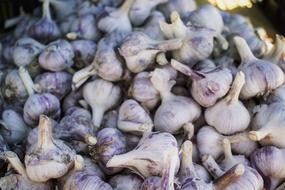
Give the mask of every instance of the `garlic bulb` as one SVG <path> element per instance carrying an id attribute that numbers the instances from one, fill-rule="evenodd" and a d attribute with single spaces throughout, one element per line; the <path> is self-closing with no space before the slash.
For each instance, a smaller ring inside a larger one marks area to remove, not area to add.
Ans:
<path id="1" fill-rule="evenodd" d="M 163 4 L 159 5 L 159 10 L 162 11 L 166 18 L 169 19 L 169 17 L 173 11 L 177 11 L 182 18 L 183 19 L 184 19 L 188 18 L 189 14 L 197 8 L 197 5 L 195 0 L 168 0 L 168 2 Z"/>
<path id="2" fill-rule="evenodd" d="M 251 156 L 251 162 L 254 167 L 258 170 L 263 177 L 265 182 L 265 188 L 271 190 L 275 189 L 284 179 L 285 177 L 285 170 L 284 166 L 280 163 L 284 163 L 284 151 L 283 149 L 279 149 L 275 147 L 271 146 L 267 146 L 256 150 Z"/>
<path id="3" fill-rule="evenodd" d="M 18 156 L 14 152 L 8 151 L 4 153 L 4 154 L 6 158 L 15 170 L 16 170 L 17 174 L 11 174 L 1 178 L 0 181 L 0 188 L 4 190 L 4 189 L 23 190 L 37 190 L 41 189 L 44 190 L 50 190 L 54 189 L 53 183 L 51 181 L 43 183 L 39 183 L 31 181 L 28 177 L 25 169 Z"/>
<path id="4" fill-rule="evenodd" d="M 42 53 L 40 54 L 39 59 L 39 63 L 41 67 L 47 70 L 52 71 L 61 71 L 70 67 L 73 65 L 74 52 L 72 46 L 68 41 L 64 40 L 58 40 L 48 44 L 48 45 Z"/>
<path id="5" fill-rule="evenodd" d="M 149 16 L 154 8 L 158 5 L 164 3 L 165 3 L 169 0 L 134 0 L 134 1 L 131 7 L 129 14 L 131 21 L 135 26 L 138 26 L 144 23 L 145 21 Z"/>
<path id="6" fill-rule="evenodd" d="M 45 93 L 41 94 L 34 94 L 29 97 L 26 102 L 24 106 L 23 115 L 23 117 L 25 121 L 28 125 L 32 125 L 32 127 L 37 124 L 39 120 L 39 116 L 42 114 L 46 114 L 47 115 L 53 119 L 57 119 L 59 118 L 61 113 L 59 100 L 53 95 L 49 93 Z"/>
<path id="7" fill-rule="evenodd" d="M 151 74 L 151 81 L 153 85 L 159 92 L 162 99 L 162 103 L 155 112 L 154 121 L 155 130 L 172 133 L 177 133 L 180 129 L 184 129 L 187 134 L 188 128 L 190 123 L 198 119 L 201 113 L 201 109 L 199 105 L 191 99 L 187 97 L 180 96 L 176 96 L 171 93 L 171 89 L 175 83 L 175 81 L 171 79 L 169 73 L 162 69 L 156 68 Z"/>
<path id="8" fill-rule="evenodd" d="M 208 107 L 212 106 L 216 103 L 218 99 L 224 96 L 228 91 L 232 82 L 232 75 L 229 69 L 226 68 L 222 69 L 215 69 L 211 71 L 206 72 L 202 72 L 194 71 L 188 67 L 177 61 L 171 59 L 171 63 L 172 67 L 186 75 L 191 77 L 192 81 L 191 89 L 191 93 L 193 97 L 201 106 Z"/>
<path id="9" fill-rule="evenodd" d="M 229 45 L 227 41 L 223 35 L 222 34 L 222 33 L 224 29 L 224 23 L 221 15 L 218 9 L 213 6 L 209 4 L 207 4 L 200 7 L 196 10 L 192 11 L 189 15 L 189 19 L 190 23 L 191 24 L 208 28 L 215 30 L 217 33 L 217 37 L 216 37 L 219 43 L 224 50 L 228 49 Z"/>
<path id="10" fill-rule="evenodd" d="M 95 15 L 91 14 L 85 14 L 87 15 L 82 15 L 73 20 L 70 30 L 71 32 L 66 34 L 66 37 L 71 40 L 74 40 L 79 38 L 81 39 L 92 40 L 97 41 L 100 37 L 101 35 L 96 25 L 97 19 L 96 21 Z"/>
<path id="11" fill-rule="evenodd" d="M 83 155 L 84 162 L 84 166 L 83 170 L 88 173 L 94 174 L 102 179 L 105 179 L 106 177 L 105 173 L 102 170 L 90 157 L 84 156 Z"/>
<path id="12" fill-rule="evenodd" d="M 43 8 L 42 15 L 42 19 L 41 19 L 33 24 L 28 30 L 28 35 L 43 43 L 47 43 L 56 39 L 60 37 L 60 31 L 56 23 L 52 20 L 50 10 L 50 2 L 54 0 L 44 0 L 42 4 L 42 10 Z"/>
<path id="13" fill-rule="evenodd" d="M 131 170 L 138 175 L 143 177 L 156 176 L 156 175 L 161 176 L 165 168 L 170 164 L 165 158 L 170 152 L 172 157 L 175 161 L 174 162 L 174 167 L 178 168 L 179 164 L 178 159 L 178 154 L 177 143 L 175 139 L 171 134 L 167 133 L 160 133 L 156 132 L 154 133 L 145 133 L 141 139 L 139 143 L 135 149 L 127 153 L 113 156 L 108 162 L 106 166 L 109 167 L 118 167 L 127 168 Z"/>
<path id="14" fill-rule="evenodd" d="M 155 176 L 150 176 L 152 177 L 147 177 L 144 181 L 141 186 L 141 189 L 139 190 L 156 190 L 160 188 L 161 186 L 161 177 Z"/>
<path id="15" fill-rule="evenodd" d="M 13 53 L 13 58 L 14 62 L 18 67 L 22 66 L 26 66 L 30 64 L 35 61 L 38 54 L 43 50 L 45 46 L 42 44 L 33 39 L 28 37 L 23 37 L 25 38 L 21 38 L 16 42 Z"/>
<path id="16" fill-rule="evenodd" d="M 9 110 L 4 110 L 2 113 L 2 119 L 0 122 L 1 127 L 0 129 L 0 133 L 3 137 L 7 143 L 12 144 L 17 144 L 23 142 L 26 138 L 28 134 L 29 130 L 29 129 L 26 125 L 21 115 L 11 109 L 7 109 Z"/>
<path id="17" fill-rule="evenodd" d="M 91 189 L 98 190 L 112 190 L 112 187 L 108 184 L 101 180 L 97 175 L 90 173 L 86 172 L 84 169 L 84 160 L 81 156 L 77 155 L 76 158 L 75 163 L 75 167 L 70 175 L 66 176 L 65 182 L 63 186 L 63 190 L 87 190 Z"/>
<path id="18" fill-rule="evenodd" d="M 110 166 L 106 165 L 113 156 L 125 153 L 127 150 L 126 143 L 126 139 L 124 136 L 118 129 L 114 128 L 104 128 L 97 133 L 97 142 L 95 146 L 96 147 L 92 147 L 90 154 L 98 163 L 105 173 L 110 174 L 108 175 L 117 173 L 122 170 L 120 169 L 122 168 L 114 167 L 110 168 L 108 167 Z"/>
<path id="19" fill-rule="evenodd" d="M 266 60 L 258 59 L 253 55 L 245 40 L 240 37 L 234 37 L 234 41 L 239 53 L 242 61 L 239 67 L 239 70 L 243 71 L 245 75 L 245 84 L 241 91 L 241 98 L 246 99 L 261 95 L 266 94 L 280 86 L 284 81 L 284 74 L 280 68 L 276 65 L 272 64 L 272 62 Z"/>
<path id="20" fill-rule="evenodd" d="M 96 54 L 94 59 L 92 63 L 86 67 L 80 70 L 75 73 L 72 80 L 73 82 L 73 89 L 75 89 L 79 87 L 90 77 L 96 75 L 98 75 L 105 80 L 110 81 L 118 81 L 122 79 L 124 73 L 124 69 L 122 65 L 120 60 L 117 55 L 114 48 L 117 46 L 117 40 L 116 38 L 120 35 L 118 34 L 113 34 L 101 39 L 98 44 Z"/>
<path id="21" fill-rule="evenodd" d="M 64 112 L 68 110 L 70 108 L 74 106 L 78 106 L 78 100 L 82 99 L 83 97 L 82 92 L 82 88 L 79 89 L 75 91 L 72 91 L 64 97 L 64 98 L 61 105 L 62 105 L 62 109 Z"/>
<path id="22" fill-rule="evenodd" d="M 73 48 L 75 56 L 74 59 L 74 66 L 79 69 L 80 69 L 91 64 L 95 56 L 96 48 L 96 43 L 90 40 L 74 40 L 76 41 L 72 41 L 71 44 Z"/>
<path id="23" fill-rule="evenodd" d="M 105 114 L 104 115 L 102 123 L 102 128 L 117 128 L 118 115 L 118 111 L 116 110 L 113 110 L 109 111 Z"/>
<path id="24" fill-rule="evenodd" d="M 150 77 L 148 72 L 140 72 L 135 76 L 131 85 L 129 89 L 129 95 L 131 96 L 139 102 L 145 107 L 151 110 L 157 105 L 160 99 L 159 94 L 159 93 L 154 87 L 150 80 Z"/>
<path id="25" fill-rule="evenodd" d="M 3 81 L 2 92 L 3 96 L 5 100 L 6 101 L 10 103 L 24 104 L 29 95 L 18 72 L 18 70 L 14 69 L 13 70 L 7 71 L 7 75 L 5 76 L 5 80 Z"/>
<path id="26" fill-rule="evenodd" d="M 99 20 L 98 24 L 98 28 L 102 31 L 108 33 L 117 32 L 126 33 L 130 33 L 132 30 L 132 26 L 129 17 L 129 12 L 134 0 L 125 0 L 123 4 L 120 8 L 112 10 L 109 11 L 107 16 L 104 17 Z"/>
<path id="27" fill-rule="evenodd" d="M 277 102 L 267 105 L 262 105 L 260 109 L 255 115 L 252 121 L 251 125 L 253 130 L 249 132 L 249 138 L 255 141 L 259 141 L 262 145 L 273 145 L 281 148 L 285 148 L 285 142 L 283 136 L 284 131 L 285 133 L 284 123 L 285 119 L 284 115 L 285 111 L 285 103 L 281 102 Z"/>
<path id="28" fill-rule="evenodd" d="M 284 84 L 274 90 L 270 95 L 269 98 L 269 102 L 285 102 L 285 86 Z"/>
<path id="29" fill-rule="evenodd" d="M 166 40 L 160 41 L 151 39 L 151 38 L 142 32 L 133 32 L 125 38 L 122 44 L 119 49 L 120 54 L 125 58 L 126 64 L 129 70 L 134 73 L 138 73 L 143 71 L 149 67 L 149 66 L 155 62 L 155 59 L 158 53 L 163 52 L 165 52 L 181 48 L 182 42 L 180 39 Z"/>
<path id="30" fill-rule="evenodd" d="M 250 122 L 250 114 L 241 101 L 239 101 L 239 95 L 242 88 L 245 83 L 245 75 L 240 71 L 235 77 L 234 81 L 232 85 L 231 89 L 226 97 L 218 102 L 213 106 L 206 109 L 205 114 L 205 119 L 208 124 L 216 129 L 221 133 L 228 135 L 243 131 L 247 128 Z M 222 120 L 218 118 L 225 118 Z M 238 115 L 240 117 L 235 117 Z"/>
<path id="31" fill-rule="evenodd" d="M 71 13 L 75 11 L 77 5 L 77 1 L 75 0 L 68 0 L 70 1 L 62 0 L 50 0 L 50 4 L 52 5 L 55 10 L 56 15 L 57 19 L 61 20 L 65 18 L 71 14 Z"/>
<path id="32" fill-rule="evenodd" d="M 14 46 L 17 40 L 13 35 L 7 35 L 6 37 L 1 40 L 2 49 L 2 53 L 4 60 L 8 62 L 9 63 L 13 63 L 13 56 Z"/>
<path id="33" fill-rule="evenodd" d="M 7 144 L 6 140 L 4 140 L 4 139 L 1 135 L 0 133 L 0 154 L 3 155 L 5 151 L 8 151 L 10 149 Z M 1 167 L 2 169 L 5 164 L 5 160 L 4 160 L 5 158 L 4 157 L 0 157 L 0 169 Z"/>
<path id="34" fill-rule="evenodd" d="M 143 182 L 143 180 L 138 176 L 134 174 L 130 174 L 126 175 L 122 174 L 118 174 L 114 176 L 107 182 L 113 187 L 114 190 L 141 190 L 141 186 Z"/>
<path id="35" fill-rule="evenodd" d="M 186 62 L 189 66 L 193 66 L 197 62 L 206 58 L 209 57 L 213 50 L 214 42 L 213 38 L 217 34 L 214 30 L 206 28 L 196 26 L 192 26 L 186 27 L 183 22 L 180 18 L 179 14 L 176 11 L 171 14 L 171 25 L 164 22 L 160 22 L 160 27 L 162 31 L 167 39 L 182 39 L 182 47 L 176 50 L 172 51 L 173 58 L 181 62 Z"/>
<path id="36" fill-rule="evenodd" d="M 61 99 L 71 90 L 72 77 L 69 73 L 65 72 L 47 72 L 37 75 L 37 76 L 34 81 L 35 84 L 34 85 L 35 90 L 40 93 L 50 93 Z"/>
<path id="37" fill-rule="evenodd" d="M 96 128 L 100 128 L 102 120 L 105 112 L 106 111 L 110 109 L 117 104 L 121 96 L 121 90 L 119 86 L 117 86 L 110 82 L 100 79 L 95 79 L 97 80 L 88 83 L 84 86 L 83 91 L 83 96 L 86 101 L 90 106 L 92 110 L 92 117 L 93 123 Z"/>
<path id="38" fill-rule="evenodd" d="M 142 134 L 146 132 L 151 132 L 153 127 L 153 123 L 149 113 L 135 101 L 131 99 L 124 101 L 121 105 L 119 110 L 118 121 L 118 127 L 121 131 L 125 132 L 129 132 L 135 134 Z"/>
<path id="39" fill-rule="evenodd" d="M 197 143 L 199 151 L 201 155 L 209 154 L 210 155 L 215 159 L 217 159 L 224 151 L 222 144 L 223 139 L 226 138 L 231 142 L 231 146 L 234 153 L 241 154 L 248 156 L 258 147 L 257 143 L 249 139 L 248 134 L 247 132 L 238 133 L 233 135 L 228 136 L 224 136 L 217 132 L 213 127 L 205 126 L 198 131 L 197 136 Z"/>
<path id="40" fill-rule="evenodd" d="M 215 69 L 216 68 L 216 64 L 211 60 L 210 59 L 207 59 L 203 60 L 194 65 L 193 69 L 198 71 L 205 72 L 211 71 Z"/>
<path id="41" fill-rule="evenodd" d="M 284 72 L 284 64 L 282 64 L 282 61 L 281 61 L 283 57 L 285 49 L 285 41 L 284 37 L 280 35 L 276 35 L 276 38 L 275 43 L 273 47 L 264 57 L 264 59 L 265 59 L 275 64 L 277 64 Z"/>
<path id="42" fill-rule="evenodd" d="M 94 14 L 95 16 L 99 15 L 99 12 L 101 12 L 97 9 L 101 9 L 97 7 L 96 6 L 93 2 L 88 1 L 84 1 L 81 3 L 80 4 L 77 10 L 77 13 L 79 16 L 89 14 Z M 102 11 L 104 10 L 100 10 Z"/>
<path id="43" fill-rule="evenodd" d="M 242 164 L 246 166 L 250 166 L 250 162 L 246 159 L 244 155 L 233 155 L 232 152 L 231 147 L 231 143 L 229 139 L 225 138 L 222 142 L 223 143 L 224 153 L 224 157 L 222 161 L 219 164 L 222 170 L 226 171 L 233 167 L 234 165 L 238 164 Z"/>
<path id="44" fill-rule="evenodd" d="M 165 17 L 164 16 L 161 12 L 157 11 L 152 11 L 149 17 L 144 25 L 143 24 L 142 32 L 149 36 L 150 38 L 158 40 L 164 40 L 164 37 L 162 31 L 160 30 L 159 23 L 165 21 Z"/>
<path id="45" fill-rule="evenodd" d="M 53 138 L 52 133 L 52 125 L 51 121 L 47 116 L 41 115 L 38 128 L 39 128 L 37 146 L 33 149 L 31 153 L 25 155 L 25 162 L 27 173 L 30 179 L 37 182 L 45 182 L 53 178 L 58 178 L 66 174 L 73 164 L 75 153 L 71 148 L 66 145 L 60 140 Z"/>

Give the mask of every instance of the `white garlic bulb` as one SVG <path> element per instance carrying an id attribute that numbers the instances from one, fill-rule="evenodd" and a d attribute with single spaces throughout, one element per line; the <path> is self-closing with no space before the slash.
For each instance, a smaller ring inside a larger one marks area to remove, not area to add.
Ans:
<path id="1" fill-rule="evenodd" d="M 156 176 L 162 176 L 163 172 L 170 164 L 166 158 L 171 152 L 171 156 L 174 160 L 174 168 L 179 169 L 179 163 L 178 151 L 176 139 L 169 133 L 163 133 L 155 132 L 153 133 L 148 133 L 144 134 L 136 148 L 133 150 L 124 154 L 118 155 L 113 156 L 107 163 L 107 167 L 119 167 L 128 168 L 137 174 L 143 177 Z"/>
<path id="2" fill-rule="evenodd" d="M 165 19 L 164 15 L 160 12 L 155 10 L 154 12 L 153 10 L 148 19 L 141 30 L 146 34 L 153 39 L 160 40 L 164 40 L 164 37 L 162 31 L 161 31 L 159 26 L 159 22 L 165 21 Z"/>
<path id="3" fill-rule="evenodd" d="M 173 134 L 179 132 L 183 128 L 187 131 L 188 124 L 198 119 L 201 113 L 201 109 L 199 105 L 194 101 L 190 98 L 181 96 L 176 96 L 172 94 L 171 89 L 175 83 L 171 78 L 169 73 L 162 69 L 156 68 L 151 74 L 151 81 L 153 85 L 159 92 L 162 99 L 162 102 L 158 109 L 156 110 L 154 118 L 154 125 L 156 130 L 159 131 L 168 132 Z"/>
<path id="4" fill-rule="evenodd" d="M 250 114 L 241 101 L 239 101 L 239 95 L 242 88 L 245 82 L 245 75 L 240 70 L 237 74 L 232 85 L 231 89 L 226 97 L 218 102 L 213 106 L 206 109 L 205 114 L 205 119 L 207 123 L 217 129 L 220 133 L 228 135 L 245 130 L 248 126 L 250 122 Z"/>
<path id="5" fill-rule="evenodd" d="M 181 62 L 186 62 L 189 66 L 193 66 L 197 62 L 206 58 L 212 53 L 214 44 L 214 36 L 217 34 L 214 30 L 206 28 L 196 26 L 192 26 L 186 27 L 182 20 L 177 12 L 173 12 L 171 15 L 171 25 L 164 22 L 160 22 L 160 27 L 162 31 L 167 39 L 182 39 L 182 47 L 177 50 L 172 51 L 173 58 Z"/>
<path id="6" fill-rule="evenodd" d="M 269 97 L 269 102 L 285 102 L 285 85 L 283 84 L 272 92 Z"/>
<path id="7" fill-rule="evenodd" d="M 271 62 L 266 60 L 258 59 L 253 55 L 249 47 L 244 39 L 240 37 L 236 36 L 234 39 L 235 44 L 242 60 L 240 65 L 239 70 L 243 71 L 245 75 L 245 84 L 241 91 L 241 99 L 248 99 L 257 96 L 261 95 L 266 94 L 282 85 L 284 81 L 284 74 L 280 68 L 276 65 Z"/>
<path id="8" fill-rule="evenodd" d="M 280 148 L 285 148 L 285 141 L 283 137 L 285 130 L 284 124 L 285 120 L 284 114 L 285 112 L 285 103 L 281 102 L 277 102 L 267 105 L 261 105 L 260 109 L 259 110 L 255 115 L 252 121 L 251 125 L 253 130 L 249 132 L 249 136 L 252 140 L 257 141 L 258 141 L 263 145 L 272 145 L 276 146 Z"/>
<path id="9" fill-rule="evenodd" d="M 221 98 L 226 95 L 226 94 L 230 88 L 230 86 L 232 82 L 232 75 L 230 70 L 226 68 L 222 69 L 214 69 L 210 71 L 206 72 L 201 72 L 195 71 L 179 62 L 174 60 L 171 60 L 171 65 L 177 70 L 190 77 L 191 77 L 192 81 L 191 88 L 191 93 L 193 97 L 201 106 L 205 107 L 209 107 L 214 105 L 219 98 Z"/>
<path id="10" fill-rule="evenodd" d="M 146 132 L 151 132 L 153 127 L 153 123 L 149 113 L 135 101 L 131 99 L 124 101 L 121 105 L 119 110 L 118 121 L 118 127 L 121 131 L 136 134 L 140 134 L 140 135 Z"/>
<path id="11" fill-rule="evenodd" d="M 92 110 L 92 117 L 93 123 L 96 128 L 100 128 L 104 113 L 109 109 L 110 109 L 117 104 L 121 96 L 121 90 L 119 86 L 117 86 L 110 82 L 106 81 L 102 79 L 97 79 L 93 81 L 86 84 L 83 88 L 83 96 L 85 100 L 90 106 Z"/>
<path id="12" fill-rule="evenodd" d="M 250 139 L 248 136 L 248 132 L 244 132 L 235 134 L 234 135 L 226 136 L 222 135 L 216 131 L 213 127 L 208 126 L 204 126 L 198 131 L 197 136 L 197 143 L 200 154 L 203 155 L 207 154 L 212 156 L 215 159 L 222 155 L 224 151 L 223 144 L 222 142 L 224 138 L 227 138 L 231 143 L 232 151 L 238 154 L 242 154 L 248 156 L 250 156 L 253 151 L 257 148 L 258 148 L 258 144 Z"/>

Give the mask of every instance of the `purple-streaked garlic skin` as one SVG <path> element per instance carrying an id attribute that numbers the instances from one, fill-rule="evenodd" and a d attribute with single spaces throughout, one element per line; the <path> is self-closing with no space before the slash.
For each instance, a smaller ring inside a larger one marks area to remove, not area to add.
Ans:
<path id="1" fill-rule="evenodd" d="M 49 93 L 44 93 L 42 94 L 34 94 L 29 97 L 26 102 L 24 106 L 23 115 L 25 122 L 32 127 L 33 127 L 38 124 L 39 119 L 40 114 L 45 114 L 55 120 L 59 118 L 61 113 L 60 104 L 58 98 L 53 95 Z"/>
<path id="2" fill-rule="evenodd" d="M 159 11 L 153 11 L 150 15 L 150 17 L 149 17 L 141 30 L 146 34 L 153 39 L 159 40 L 163 40 L 164 38 L 163 34 L 160 29 L 159 24 L 159 22 L 164 21 L 165 21 L 165 18 L 163 14 Z"/>
<path id="3" fill-rule="evenodd" d="M 74 58 L 74 66 L 78 69 L 80 69 L 91 64 L 94 59 L 96 50 L 96 45 L 93 41 L 89 40 L 74 40 L 76 41 L 72 41 L 71 44 L 74 50 L 75 57 Z"/>
<path id="4" fill-rule="evenodd" d="M 73 60 L 74 56 L 74 51 L 72 46 L 68 41 L 61 39 L 48 44 L 48 45 L 40 55 L 38 60 L 40 65 L 42 68 L 47 70 L 56 72 L 57 71 L 61 71 L 70 67 L 74 64 Z"/>
<path id="5" fill-rule="evenodd" d="M 79 89 L 75 91 L 72 91 L 64 97 L 63 101 L 62 102 L 62 106 L 61 106 L 63 111 L 65 112 L 66 111 L 70 108 L 74 106 L 78 106 L 78 100 L 82 99 L 83 97 L 82 92 L 82 88 Z"/>
<path id="6" fill-rule="evenodd" d="M 87 110 L 83 108 L 75 106 L 72 106 L 74 107 L 70 107 L 65 113 L 65 116 L 71 116 L 76 117 L 80 116 L 79 117 L 81 116 L 84 117 L 88 119 L 91 119 L 92 117 L 91 113 Z"/>
<path id="7" fill-rule="evenodd" d="M 24 104 L 28 97 L 28 93 L 18 73 L 18 70 L 11 70 L 10 72 L 9 70 L 5 78 L 4 83 L 2 87 L 2 93 L 4 97 L 5 98 L 3 99 L 9 103 L 13 103 L 13 102 L 20 105 Z"/>
<path id="8" fill-rule="evenodd" d="M 84 166 L 83 170 L 87 173 L 93 174 L 101 178 L 101 179 L 105 179 L 106 177 L 105 173 L 102 170 L 99 166 L 99 165 L 96 164 L 94 160 L 93 161 L 90 157 L 86 156 L 83 156 L 84 162 Z"/>
<path id="9" fill-rule="evenodd" d="M 186 190 L 190 189 L 197 190 L 212 190 L 213 188 L 212 184 L 210 182 L 209 184 L 205 183 L 202 179 L 196 178 L 189 178 L 182 184 L 181 185 L 181 190 Z"/>
<path id="10" fill-rule="evenodd" d="M 103 181 L 97 176 L 96 175 L 87 173 L 83 171 L 79 171 L 74 174 L 66 181 L 64 185 L 63 190 L 68 190 L 72 189 L 73 190 L 88 189 L 109 190 L 113 190 L 111 186 Z"/>
<path id="11" fill-rule="evenodd" d="M 117 128 L 118 115 L 118 111 L 116 110 L 112 110 L 104 114 L 103 120 L 102 123 L 102 128 Z"/>
<path id="12" fill-rule="evenodd" d="M 130 97 L 131 96 L 138 101 L 144 106 L 151 110 L 157 105 L 160 99 L 159 94 L 159 92 L 155 89 L 150 80 L 150 77 L 148 72 L 140 72 L 135 76 L 129 90 Z"/>
<path id="13" fill-rule="evenodd" d="M 281 164 L 279 164 L 284 162 L 284 154 L 285 156 L 284 150 L 273 146 L 266 146 L 259 149 L 252 153 L 251 158 L 251 163 L 263 177 L 264 178 L 265 188 L 270 189 L 275 189 L 282 180 L 284 179 L 285 175 L 285 167 Z"/>
<path id="14" fill-rule="evenodd" d="M 143 181 L 140 177 L 135 174 L 118 174 L 114 176 L 110 178 L 111 179 L 107 182 L 112 186 L 112 188 L 116 189 L 133 190 L 141 190 L 141 188 Z"/>
<path id="15" fill-rule="evenodd" d="M 50 93 L 61 99 L 70 91 L 71 91 L 72 77 L 72 75 L 66 72 L 45 72 L 45 73 L 38 75 L 37 76 L 34 81 L 34 82 L 36 86 L 36 90 L 40 92 L 41 93 Z"/>
<path id="16" fill-rule="evenodd" d="M 17 40 L 13 35 L 9 35 L 5 37 L 1 40 L 2 50 L 2 54 L 5 61 L 9 63 L 13 63 L 13 56 L 14 46 Z"/>
<path id="17" fill-rule="evenodd" d="M 96 145 L 92 148 L 91 152 L 91 156 L 96 160 L 98 161 L 99 165 L 103 170 L 106 174 L 113 174 L 117 173 L 123 169 L 119 168 L 107 168 L 106 165 L 109 160 L 115 155 L 123 154 L 127 151 L 126 140 L 124 136 L 118 129 L 112 128 L 104 128 L 97 133 L 97 141 Z"/>
<path id="18" fill-rule="evenodd" d="M 155 176 L 149 176 L 151 177 L 147 177 L 143 182 L 141 188 L 141 190 L 156 190 L 160 188 L 161 184 L 161 177 Z"/>

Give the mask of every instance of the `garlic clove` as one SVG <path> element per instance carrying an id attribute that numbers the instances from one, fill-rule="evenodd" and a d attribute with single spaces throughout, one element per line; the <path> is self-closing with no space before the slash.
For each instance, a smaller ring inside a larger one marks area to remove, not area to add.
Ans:
<path id="1" fill-rule="evenodd" d="M 122 44 L 119 49 L 120 54 L 125 58 L 126 64 L 129 70 L 134 73 L 138 73 L 143 71 L 149 67 L 149 66 L 155 62 L 155 59 L 158 53 L 163 52 L 171 51 L 172 50 L 178 49 L 182 46 L 182 41 L 179 39 L 167 40 L 159 41 L 151 39 L 151 38 L 142 32 L 133 32 L 125 38 Z"/>
<path id="2" fill-rule="evenodd" d="M 120 8 L 110 11 L 107 16 L 99 20 L 98 24 L 98 28 L 102 31 L 108 33 L 116 32 L 129 33 L 132 31 L 132 26 L 129 17 L 129 12 L 133 4 L 134 0 L 126 0 Z"/>
<path id="3" fill-rule="evenodd" d="M 105 173 L 110 175 L 113 174 L 117 173 L 122 170 L 120 169 L 122 168 L 115 167 L 109 168 L 107 163 L 109 162 L 114 155 L 124 154 L 127 150 L 126 138 L 125 137 L 118 129 L 114 128 L 104 128 L 97 133 L 97 142 L 95 146 L 91 148 L 90 153 L 90 154 L 98 163 Z"/>
<path id="4" fill-rule="evenodd" d="M 178 154 L 177 143 L 175 139 L 171 134 L 167 133 L 161 133 L 155 132 L 157 133 L 148 133 L 144 134 L 139 143 L 135 149 L 127 153 L 113 156 L 107 163 L 107 167 L 118 167 L 127 168 L 131 170 L 137 174 L 143 177 L 147 177 L 155 175 L 161 176 L 165 167 L 169 166 L 170 163 L 165 159 L 170 152 L 173 160 L 174 158 L 176 169 L 180 163 L 177 163 L 178 159 Z"/>
<path id="5" fill-rule="evenodd" d="M 192 81 L 191 89 L 191 93 L 193 97 L 201 106 L 208 107 L 213 106 L 219 98 L 222 98 L 227 93 L 230 88 L 230 85 L 232 81 L 232 75 L 229 69 L 225 68 L 226 69 L 217 69 L 207 72 L 200 72 L 194 71 L 188 67 L 179 62 L 175 60 L 171 60 L 171 65 L 177 70 L 188 76 L 190 76 L 193 82 Z"/>
<path id="6" fill-rule="evenodd" d="M 132 24 L 135 24 L 133 25 L 138 26 L 144 23 L 145 21 L 149 16 L 154 8 L 158 5 L 164 3 L 165 3 L 169 0 L 134 0 L 134 1 L 131 7 L 129 14 Z"/>
<path id="7" fill-rule="evenodd" d="M 242 89 L 241 94 L 241 98 L 246 99 L 252 98 L 252 97 L 265 94 L 270 93 L 270 91 L 275 89 L 280 86 L 281 86 L 284 81 L 284 75 L 281 69 L 276 65 L 272 64 L 272 62 L 265 60 L 257 59 L 252 53 L 246 42 L 243 38 L 239 37 L 234 37 L 234 41 L 239 53 L 242 60 L 240 67 L 239 65 L 239 70 L 243 71 L 245 75 L 245 84 Z"/>
<path id="8" fill-rule="evenodd" d="M 139 134 L 142 135 L 142 134 L 147 132 L 151 132 L 153 127 L 153 123 L 152 120 L 146 110 L 142 107 L 135 101 L 131 99 L 129 99 L 122 103 L 119 110 L 118 121 L 118 127 L 121 131 L 135 134 Z"/>
<path id="9" fill-rule="evenodd" d="M 226 97 L 218 102 L 213 106 L 206 109 L 205 114 L 205 119 L 207 123 L 217 129 L 220 133 L 228 135 L 243 131 L 247 128 L 250 122 L 250 115 L 248 111 L 239 99 L 239 95 L 242 88 L 245 82 L 245 75 L 240 71 L 236 76 L 232 85 L 231 89 Z M 228 120 L 220 120 L 221 117 Z M 239 115 L 239 118 L 235 117 L 235 115 Z"/>
<path id="10" fill-rule="evenodd" d="M 38 182 L 45 182 L 53 178 L 58 178 L 66 174 L 71 167 L 72 167 L 75 155 L 75 151 L 66 145 L 61 141 L 53 138 L 52 133 L 52 125 L 51 121 L 47 116 L 41 115 L 39 123 L 38 140 L 37 145 L 30 153 L 25 155 L 25 162 L 27 174 L 31 180 Z"/>
<path id="11" fill-rule="evenodd" d="M 86 101 L 90 106 L 92 110 L 92 118 L 95 128 L 99 128 L 101 125 L 102 120 L 105 112 L 106 111 L 110 109 L 118 103 L 121 96 L 121 90 L 119 86 L 113 84 L 113 83 L 101 79 L 97 79 L 95 80 L 90 82 L 86 84 L 83 88 L 83 96 Z"/>

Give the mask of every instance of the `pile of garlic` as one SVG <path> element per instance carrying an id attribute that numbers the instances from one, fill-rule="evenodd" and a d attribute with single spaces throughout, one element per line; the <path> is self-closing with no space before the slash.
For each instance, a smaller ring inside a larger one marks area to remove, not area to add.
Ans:
<path id="1" fill-rule="evenodd" d="M 22 9 L 20 16 L 6 20 L 5 27 L 13 29 L 7 35 L 0 39 L 0 177 L 0 189 L 29 190 L 187 190 L 264 190 L 283 189 L 285 182 L 285 110 L 284 58 L 285 44 L 284 38 L 278 35 L 271 49 L 255 34 L 255 30 L 246 17 L 240 15 L 223 12 L 208 4 L 197 7 L 195 0 L 40 0 L 43 7 L 36 8 L 32 14 L 25 13 Z"/>

